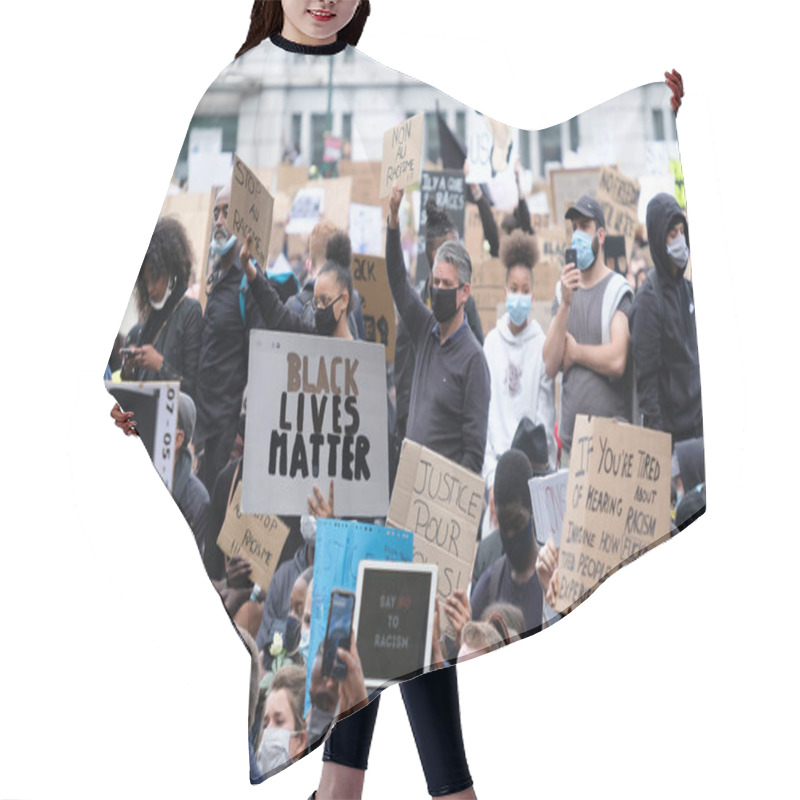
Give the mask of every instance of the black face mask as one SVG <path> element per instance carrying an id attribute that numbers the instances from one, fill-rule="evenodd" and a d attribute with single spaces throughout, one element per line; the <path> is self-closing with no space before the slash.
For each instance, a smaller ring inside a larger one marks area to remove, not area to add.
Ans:
<path id="1" fill-rule="evenodd" d="M 439 323 L 443 323 L 451 319 L 457 312 L 457 294 L 458 288 L 447 289 L 437 288 L 431 288 L 431 305 L 434 316 Z"/>
<path id="2" fill-rule="evenodd" d="M 325 336 L 331 336 L 337 328 L 339 321 L 335 316 L 334 305 L 344 295 L 340 294 L 337 298 L 332 301 L 329 305 L 322 309 L 318 308 L 315 311 L 315 327 L 318 334 Z"/>
<path id="3" fill-rule="evenodd" d="M 519 531 L 512 537 L 504 536 L 501 528 L 500 534 L 503 550 L 508 559 L 510 566 L 517 572 L 523 572 L 529 567 L 533 544 L 533 521 L 531 519 L 523 530 Z"/>

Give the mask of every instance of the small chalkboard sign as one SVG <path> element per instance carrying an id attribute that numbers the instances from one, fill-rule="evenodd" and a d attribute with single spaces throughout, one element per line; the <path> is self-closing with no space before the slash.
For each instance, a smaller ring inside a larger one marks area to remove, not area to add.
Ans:
<path id="1" fill-rule="evenodd" d="M 427 673 L 431 660 L 432 631 L 438 574 L 438 567 L 433 564 L 408 563 L 362 560 L 359 564 L 354 625 L 357 646 L 366 686 L 370 688 L 380 687 L 422 671 Z"/>

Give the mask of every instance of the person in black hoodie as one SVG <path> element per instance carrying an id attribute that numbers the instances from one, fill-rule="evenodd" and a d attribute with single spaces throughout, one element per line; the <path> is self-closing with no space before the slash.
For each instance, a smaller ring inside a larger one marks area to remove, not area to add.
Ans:
<path id="1" fill-rule="evenodd" d="M 636 295 L 630 319 L 630 323 L 639 407 L 645 427 L 667 432 L 672 435 L 673 443 L 703 435 L 699 365 L 693 294 L 691 284 L 684 276 L 689 256 L 689 235 L 686 217 L 674 197 L 666 193 L 660 193 L 649 202 L 646 213 L 647 232 L 654 267 Z"/>

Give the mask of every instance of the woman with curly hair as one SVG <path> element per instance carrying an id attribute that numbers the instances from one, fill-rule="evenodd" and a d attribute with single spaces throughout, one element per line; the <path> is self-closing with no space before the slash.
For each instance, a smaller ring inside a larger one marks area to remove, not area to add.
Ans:
<path id="1" fill-rule="evenodd" d="M 503 240 L 499 256 L 507 270 L 506 287 L 506 312 L 486 337 L 484 351 L 490 370 L 491 386 L 486 449 L 483 472 L 491 493 L 498 458 L 509 449 L 521 418 L 527 417 L 536 425 L 543 424 L 547 434 L 550 469 L 555 467 L 556 450 L 554 429 L 555 421 L 555 404 L 554 381 L 546 376 L 542 355 L 545 334 L 536 319 L 529 319 L 533 297 L 533 269 L 539 258 L 535 237 L 517 229 Z"/>
<path id="2" fill-rule="evenodd" d="M 184 228 L 178 220 L 170 218 L 160 218 L 157 223 L 135 284 L 135 296 L 140 321 L 129 332 L 123 349 L 124 361 L 121 374 L 124 380 L 145 381 L 181 381 L 181 392 L 194 397 L 201 344 L 203 320 L 200 303 L 186 295 L 192 263 L 192 250 Z"/>

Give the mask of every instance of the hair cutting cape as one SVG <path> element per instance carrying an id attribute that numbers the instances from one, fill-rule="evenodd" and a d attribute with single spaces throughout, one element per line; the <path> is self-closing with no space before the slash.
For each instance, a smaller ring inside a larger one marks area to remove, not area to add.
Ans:
<path id="1" fill-rule="evenodd" d="M 449 667 L 462 653 L 487 651 L 552 624 L 588 597 L 611 573 L 676 532 L 675 503 L 700 486 L 704 498 L 688 521 L 705 511 L 700 390 L 687 211 L 670 90 L 663 82 L 644 85 L 543 131 L 513 129 L 342 44 L 334 52 L 290 51 L 274 36 L 228 65 L 202 97 L 189 128 L 161 214 L 181 221 L 195 254 L 188 290 L 158 312 L 133 299 L 119 329 L 132 347 L 149 343 L 165 358 L 161 371 L 125 368 L 106 384 L 126 409 L 134 409 L 143 441 L 192 529 L 211 579 L 225 581 L 225 557 L 243 556 L 252 566 L 242 602 L 228 605 L 239 630 L 250 632 L 258 652 L 250 706 L 250 778 L 257 783 L 319 744 L 343 706 L 339 686 L 353 677 L 335 654 L 354 632 L 365 694 L 428 670 L 438 654 Z M 314 335 L 313 282 L 307 284 L 308 238 L 320 221 L 330 221 L 351 238 L 355 318 L 367 340 L 354 342 Z M 443 346 L 430 307 L 426 203 L 432 198 L 470 255 L 468 323 Z M 561 276 L 573 238 L 572 218 L 590 216 L 594 255 L 601 237 L 605 262 L 591 273 L 601 280 L 572 292 L 562 361 L 554 378 L 544 369 L 546 338 L 565 300 Z M 531 311 L 523 334 L 508 325 L 503 241 L 516 228 L 535 239 Z M 498 464 L 523 419 L 540 428 L 542 452 L 511 473 Z M 193 473 L 175 452 L 181 384 L 194 392 Z M 232 186 L 226 233 L 237 236 L 230 265 L 214 251 L 214 192 Z M 474 625 L 456 630 L 444 604 L 458 589 L 468 593 Z M 326 498 L 333 480 L 335 520 L 309 519 L 307 499 L 316 484 Z M 280 733 L 261 724 L 272 690 L 292 714 Z M 314 566 L 309 619 L 290 600 L 299 575 Z M 387 199 L 394 181 L 405 187 L 399 231 L 387 231 Z M 252 232 L 259 276 L 248 284 L 238 254 L 246 234 Z M 630 332 L 620 369 L 602 366 L 622 331 Z M 292 665 L 305 669 L 305 690 L 283 679 Z M 498 504 L 499 534 L 487 501 L 496 481 Z M 289 315 L 280 299 L 303 287 L 288 303 L 300 316 Z M 508 606 L 480 621 L 490 605 L 499 601 Z M 239 434 L 245 454 L 230 456 Z"/>

